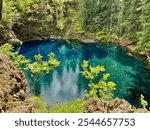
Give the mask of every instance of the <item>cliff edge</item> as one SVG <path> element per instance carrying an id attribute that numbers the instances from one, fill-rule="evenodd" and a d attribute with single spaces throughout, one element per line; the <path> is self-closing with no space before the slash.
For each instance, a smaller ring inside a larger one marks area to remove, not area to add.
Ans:
<path id="1" fill-rule="evenodd" d="M 0 53 L 0 112 L 34 112 L 33 108 L 36 107 L 36 104 L 31 101 L 25 97 L 27 97 L 27 83 L 24 75 L 22 71 L 16 68 L 5 54 Z"/>

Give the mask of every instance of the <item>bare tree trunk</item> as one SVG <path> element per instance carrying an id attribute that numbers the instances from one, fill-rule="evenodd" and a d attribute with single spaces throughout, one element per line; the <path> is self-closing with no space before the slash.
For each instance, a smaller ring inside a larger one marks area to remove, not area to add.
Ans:
<path id="1" fill-rule="evenodd" d="M 0 21 L 2 18 L 2 12 L 3 0 L 0 0 Z"/>

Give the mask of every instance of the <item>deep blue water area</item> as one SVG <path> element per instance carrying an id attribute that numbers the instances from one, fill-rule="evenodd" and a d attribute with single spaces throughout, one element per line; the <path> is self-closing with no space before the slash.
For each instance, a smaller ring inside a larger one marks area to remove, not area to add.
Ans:
<path id="1" fill-rule="evenodd" d="M 48 52 L 54 52 L 57 59 L 61 62 L 59 67 L 53 71 L 43 77 L 38 83 L 34 89 L 34 94 L 40 96 L 43 101 L 48 102 L 54 103 L 59 102 L 63 102 L 67 100 L 73 100 L 76 98 L 83 98 L 84 89 L 88 89 L 87 81 L 80 75 L 81 67 L 81 63 L 85 60 L 89 60 L 90 64 L 95 66 L 97 65 L 101 65 L 105 66 L 106 70 L 110 75 L 109 80 L 113 81 L 117 84 L 115 93 L 114 91 L 115 96 L 120 98 L 125 99 L 135 106 L 139 106 L 140 95 L 143 94 L 150 103 L 150 73 L 144 66 L 144 59 L 139 58 L 135 58 L 128 55 L 126 51 L 119 47 L 115 45 L 95 43 L 87 44 L 82 44 L 76 41 L 71 41 L 69 42 L 61 40 L 50 40 L 48 41 L 37 41 L 27 42 L 20 46 L 20 50 L 19 53 L 25 55 L 27 58 L 34 59 L 34 55 L 39 53 L 45 57 L 42 58 L 46 61 Z M 28 81 L 29 87 L 32 80 L 29 73 L 26 72 L 26 76 Z"/>

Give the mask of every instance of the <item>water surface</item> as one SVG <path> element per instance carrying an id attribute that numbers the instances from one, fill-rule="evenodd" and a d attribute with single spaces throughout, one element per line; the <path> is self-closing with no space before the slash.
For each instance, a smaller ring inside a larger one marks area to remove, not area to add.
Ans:
<path id="1" fill-rule="evenodd" d="M 44 56 L 45 61 L 49 52 L 54 52 L 57 59 L 61 62 L 59 67 L 46 76 L 42 77 L 41 81 L 37 84 L 34 90 L 34 94 L 41 97 L 43 101 L 48 102 L 54 103 L 59 102 L 63 102 L 67 100 L 73 100 L 76 98 L 83 98 L 84 89 L 88 89 L 87 81 L 80 75 L 81 67 L 81 63 L 85 60 L 89 60 L 90 64 L 95 66 L 98 65 L 104 65 L 106 68 L 106 72 L 110 73 L 111 75 L 109 79 L 113 81 L 117 84 L 117 88 L 115 92 L 114 91 L 115 96 L 124 99 L 128 100 L 132 104 L 138 106 L 139 102 L 140 95 L 143 94 L 148 101 L 150 101 L 150 75 L 149 71 L 144 68 L 143 59 L 138 58 L 134 58 L 130 56 L 128 56 L 126 52 L 121 48 L 117 46 L 108 44 L 93 43 L 91 44 L 81 44 L 77 42 L 73 41 L 68 43 L 68 42 L 61 40 L 51 40 L 47 41 L 40 41 L 28 42 L 23 44 L 20 49 L 20 54 L 24 55 L 28 58 L 33 59 L 34 55 L 39 53 Z M 30 73 L 26 73 L 26 77 L 28 78 L 28 83 L 30 86 L 32 80 L 29 74 Z"/>

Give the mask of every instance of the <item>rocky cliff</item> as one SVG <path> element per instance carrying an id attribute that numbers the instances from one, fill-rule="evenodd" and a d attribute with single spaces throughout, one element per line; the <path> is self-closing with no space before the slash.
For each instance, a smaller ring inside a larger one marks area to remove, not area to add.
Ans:
<path id="1" fill-rule="evenodd" d="M 31 100 L 26 99 L 27 93 L 27 83 L 24 75 L 23 72 L 16 68 L 9 59 L 6 55 L 0 53 L 0 112 L 33 112 L 33 107 L 36 105 L 30 101 Z"/>

